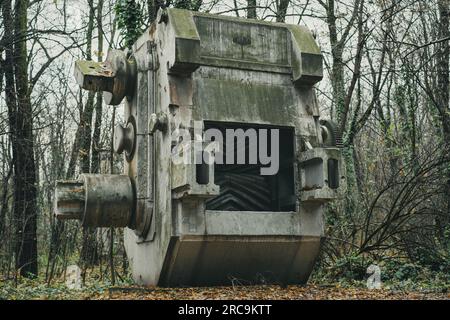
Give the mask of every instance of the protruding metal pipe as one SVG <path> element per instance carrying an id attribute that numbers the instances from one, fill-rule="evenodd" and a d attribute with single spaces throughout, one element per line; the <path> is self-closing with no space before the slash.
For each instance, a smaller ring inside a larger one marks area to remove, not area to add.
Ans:
<path id="1" fill-rule="evenodd" d="M 130 178 L 124 175 L 83 174 L 82 179 L 73 181 L 57 181 L 55 195 L 55 214 L 58 219 L 63 220 L 74 219 L 81 220 L 83 226 L 92 227 L 125 227 L 129 225 L 134 207 L 134 194 Z"/>
<path id="2" fill-rule="evenodd" d="M 79 219 L 80 221 L 83 217 L 85 208 L 85 195 L 84 182 L 81 180 L 77 180 L 73 181 L 56 181 L 55 202 L 55 213 L 56 217 L 60 220 Z"/>

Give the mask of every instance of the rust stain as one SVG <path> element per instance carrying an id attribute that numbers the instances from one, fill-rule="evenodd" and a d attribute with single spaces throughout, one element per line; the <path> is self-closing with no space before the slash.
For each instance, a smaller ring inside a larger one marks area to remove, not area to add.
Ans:
<path id="1" fill-rule="evenodd" d="M 169 80 L 169 84 L 170 100 L 171 104 L 176 105 L 180 105 L 177 89 L 177 88 L 176 84 L 170 81 Z"/>
<path id="2" fill-rule="evenodd" d="M 156 24 L 152 24 L 149 30 L 149 35 L 152 37 L 154 37 L 154 35 L 156 31 Z"/>

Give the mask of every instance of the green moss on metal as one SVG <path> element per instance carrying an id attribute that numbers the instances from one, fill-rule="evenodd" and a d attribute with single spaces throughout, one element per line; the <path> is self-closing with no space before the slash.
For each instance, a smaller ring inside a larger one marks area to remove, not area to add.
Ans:
<path id="1" fill-rule="evenodd" d="M 176 61 L 171 71 L 192 72 L 199 65 L 211 65 L 231 68 L 293 74 L 294 83 L 302 85 L 312 85 L 322 79 L 322 58 L 320 49 L 309 30 L 302 26 L 253 20 L 193 12 L 180 9 L 168 9 L 169 21 L 175 30 L 176 44 Z"/>
<path id="2" fill-rule="evenodd" d="M 193 19 L 192 12 L 187 10 L 172 8 L 174 9 L 168 9 L 169 21 L 173 27 L 175 31 L 175 36 L 181 38 L 192 39 L 199 40 L 199 35 L 198 35 L 196 26 Z"/>
<path id="3" fill-rule="evenodd" d="M 112 77 L 114 72 L 103 63 L 101 62 L 89 61 L 79 60 L 75 62 L 75 67 L 84 75 L 97 75 L 105 77 Z"/>
<path id="4" fill-rule="evenodd" d="M 285 25 L 291 32 L 293 40 L 293 44 L 299 47 L 302 52 L 316 54 L 321 54 L 320 48 L 316 43 L 311 33 L 304 27 L 296 25 Z"/>
<path id="5" fill-rule="evenodd" d="M 292 67 L 293 79 L 296 84 L 302 85 L 306 84 L 311 85 L 321 80 L 323 76 L 322 55 L 319 47 L 315 41 L 311 33 L 305 28 L 300 26 L 288 25 L 288 29 L 290 30 L 292 37 L 292 57 L 291 61 Z"/>

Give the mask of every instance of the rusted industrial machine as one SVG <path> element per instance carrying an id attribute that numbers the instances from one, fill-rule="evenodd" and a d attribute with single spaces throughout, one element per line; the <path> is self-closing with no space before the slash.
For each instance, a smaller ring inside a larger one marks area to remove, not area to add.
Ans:
<path id="1" fill-rule="evenodd" d="M 337 197 L 344 185 L 345 176 L 339 148 L 340 140 L 338 132 L 331 122 L 319 119 L 319 109 L 313 85 L 322 79 L 322 55 L 311 33 L 301 26 L 242 19 L 167 8 L 159 12 L 156 21 L 127 52 L 110 49 L 106 62 L 78 61 L 75 66 L 75 74 L 78 82 L 84 89 L 104 92 L 105 103 L 116 106 L 125 100 L 124 111 L 126 122 L 115 129 L 114 146 L 116 152 L 125 156 L 124 175 L 82 174 L 78 181 L 57 181 L 55 195 L 55 214 L 60 219 L 79 219 L 85 227 L 125 227 L 125 247 L 135 281 L 139 284 L 169 286 L 230 284 L 232 279 L 286 283 L 305 283 L 312 270 L 324 231 L 323 221 L 324 205 Z M 264 142 L 280 160 L 274 171 L 262 174 L 269 164 L 262 160 L 233 163 L 215 160 L 232 151 L 233 157 L 251 159 L 252 142 L 262 148 Z M 216 138 L 231 132 L 243 132 L 245 138 L 241 144 L 228 142 L 221 148 Z M 211 141 L 216 148 L 195 150 L 195 143 L 202 147 Z M 174 161 L 175 157 L 192 160 L 200 155 L 200 161 Z M 271 140 L 267 134 L 277 132 L 278 139 Z M 254 138 L 249 129 L 264 133 Z M 185 133 L 181 140 L 176 133 L 181 131 Z"/>

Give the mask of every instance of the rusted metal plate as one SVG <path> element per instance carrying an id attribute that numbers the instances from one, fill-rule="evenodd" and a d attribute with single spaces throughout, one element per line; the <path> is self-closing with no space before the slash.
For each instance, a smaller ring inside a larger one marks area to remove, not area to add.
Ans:
<path id="1" fill-rule="evenodd" d="M 92 91 L 103 91 L 105 103 L 109 105 L 119 105 L 125 96 L 131 97 L 135 91 L 136 64 L 132 57 L 128 58 L 124 51 L 110 49 L 105 62 L 100 62 L 77 60 L 74 69 L 74 74 L 78 84 L 84 89 Z"/>
<path id="2" fill-rule="evenodd" d="M 111 66 L 104 62 L 99 62 L 79 60 L 75 62 L 74 73 L 77 83 L 84 89 L 92 91 L 107 91 L 112 92 L 114 85 L 114 81 L 115 73 Z"/>

